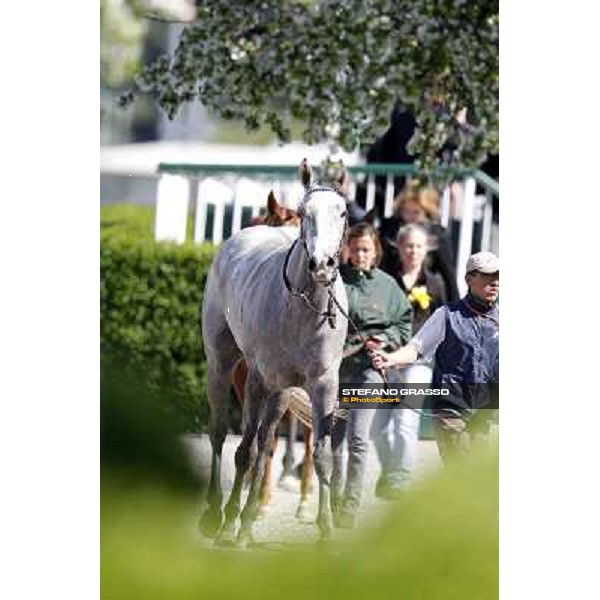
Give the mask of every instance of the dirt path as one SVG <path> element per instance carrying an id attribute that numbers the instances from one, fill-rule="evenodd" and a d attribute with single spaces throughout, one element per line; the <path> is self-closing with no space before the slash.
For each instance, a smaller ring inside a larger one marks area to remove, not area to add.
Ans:
<path id="1" fill-rule="evenodd" d="M 311 542 L 316 540 L 318 536 L 317 528 L 314 522 L 317 511 L 317 477 L 313 474 L 314 492 L 310 498 L 311 520 L 302 522 L 296 519 L 295 514 L 299 498 L 299 492 L 286 491 L 277 485 L 282 469 L 282 461 L 284 450 L 284 443 L 280 442 L 275 455 L 273 467 L 273 483 L 272 500 L 268 513 L 257 522 L 254 530 L 256 541 L 270 546 L 285 545 L 291 543 Z M 366 487 L 363 504 L 359 517 L 359 526 L 363 526 L 370 521 L 379 517 L 386 509 L 388 503 L 379 499 L 374 496 L 375 483 L 379 473 L 379 466 L 374 447 L 371 445 L 369 452 Z M 185 442 L 197 471 L 207 481 L 210 474 L 210 443 L 207 435 L 185 437 Z M 417 456 L 417 461 L 414 474 L 415 480 L 422 478 L 439 466 L 440 461 L 435 442 L 431 441 L 420 441 Z M 224 496 L 228 497 L 234 479 L 234 453 L 240 440 L 239 436 L 230 435 L 226 440 L 223 453 L 223 467 L 222 480 Z M 296 464 L 302 460 L 303 447 L 301 443 L 296 443 Z M 348 531 L 336 530 L 336 538 L 352 534 Z"/>

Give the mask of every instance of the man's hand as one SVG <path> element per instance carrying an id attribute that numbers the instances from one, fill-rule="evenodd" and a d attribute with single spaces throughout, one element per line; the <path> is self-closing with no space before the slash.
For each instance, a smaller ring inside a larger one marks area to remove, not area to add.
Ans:
<path id="1" fill-rule="evenodd" d="M 384 352 L 377 350 L 373 350 L 369 353 L 370 355 L 372 365 L 375 369 L 380 370 L 386 369 L 390 367 L 391 362 L 388 355 Z"/>
<path id="2" fill-rule="evenodd" d="M 395 367 L 402 367 L 414 363 L 419 357 L 417 350 L 410 343 L 390 353 L 386 353 L 380 350 L 376 350 L 368 351 L 373 367 L 377 369 L 383 369 Z"/>
<path id="3" fill-rule="evenodd" d="M 378 350 L 383 347 L 384 343 L 380 338 L 376 337 L 369 337 L 365 343 L 364 344 L 365 347 L 367 351 Z"/>

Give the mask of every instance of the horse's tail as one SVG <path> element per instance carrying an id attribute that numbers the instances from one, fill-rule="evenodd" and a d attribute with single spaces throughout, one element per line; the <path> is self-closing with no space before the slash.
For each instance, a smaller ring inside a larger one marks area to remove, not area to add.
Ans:
<path id="1" fill-rule="evenodd" d="M 304 425 L 312 429 L 312 407 L 310 399 L 307 393 L 304 389 L 297 387 L 292 387 L 287 390 L 291 396 L 289 407 L 290 412 Z"/>

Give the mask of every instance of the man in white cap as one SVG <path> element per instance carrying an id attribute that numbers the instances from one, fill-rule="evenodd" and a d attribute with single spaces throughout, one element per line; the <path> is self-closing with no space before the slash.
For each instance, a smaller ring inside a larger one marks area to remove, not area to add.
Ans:
<path id="1" fill-rule="evenodd" d="M 435 396 L 436 434 L 439 450 L 443 460 L 456 450 L 463 451 L 469 448 L 474 437 L 489 426 L 490 410 L 477 410 L 483 408 L 496 408 L 499 373 L 499 313 L 497 303 L 499 288 L 499 260 L 492 252 L 480 252 L 469 257 L 466 269 L 467 294 L 460 300 L 437 309 L 407 345 L 392 353 L 373 352 L 372 363 L 375 368 L 382 369 L 408 365 L 420 359 L 435 360 L 432 387 L 450 389 L 450 396 Z"/>

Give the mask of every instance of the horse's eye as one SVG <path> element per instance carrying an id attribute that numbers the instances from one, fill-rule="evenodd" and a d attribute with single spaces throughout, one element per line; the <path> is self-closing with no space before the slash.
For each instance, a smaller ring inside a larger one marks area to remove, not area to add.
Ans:
<path id="1" fill-rule="evenodd" d="M 346 218 L 347 214 L 347 211 L 343 211 L 341 214 L 342 219 L 343 218 Z"/>

